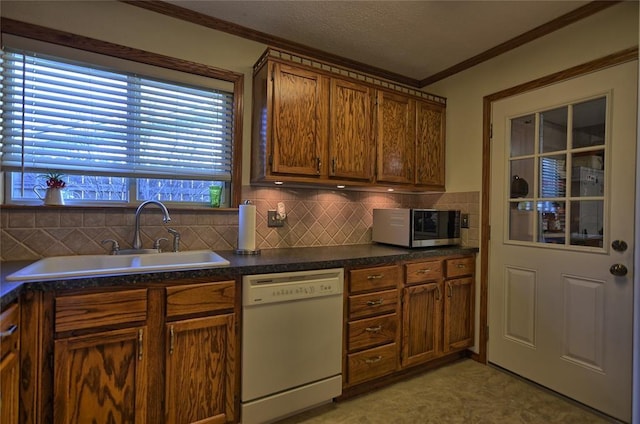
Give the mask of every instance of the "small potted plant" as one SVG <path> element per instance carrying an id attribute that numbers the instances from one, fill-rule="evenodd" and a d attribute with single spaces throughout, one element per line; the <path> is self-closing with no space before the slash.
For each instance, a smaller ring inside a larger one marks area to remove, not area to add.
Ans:
<path id="1" fill-rule="evenodd" d="M 39 198 L 44 201 L 44 205 L 64 205 L 64 200 L 62 194 L 62 189 L 64 189 L 66 185 L 65 181 L 61 178 L 65 175 L 56 171 L 50 171 L 47 173 L 38 176 L 46 179 L 46 190 L 44 198 L 37 189 L 43 189 L 45 188 L 39 185 L 34 187 L 34 191 Z"/>

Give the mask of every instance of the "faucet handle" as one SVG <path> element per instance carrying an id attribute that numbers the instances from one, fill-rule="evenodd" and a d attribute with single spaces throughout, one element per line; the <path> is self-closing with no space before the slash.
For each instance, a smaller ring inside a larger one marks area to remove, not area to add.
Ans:
<path id="1" fill-rule="evenodd" d="M 101 241 L 101 244 L 110 243 L 108 242 L 112 243 L 110 254 L 115 255 L 117 255 L 120 249 L 119 242 L 113 239 L 106 239 Z"/>
<path id="2" fill-rule="evenodd" d="M 163 237 L 156 239 L 153 246 L 154 249 L 158 250 L 159 254 L 161 251 L 161 245 L 162 241 L 168 241 L 168 239 Z"/>
<path id="3" fill-rule="evenodd" d="M 168 228 L 168 232 L 173 236 L 173 252 L 177 252 L 179 251 L 180 237 L 180 233 L 176 230 L 172 228 Z"/>

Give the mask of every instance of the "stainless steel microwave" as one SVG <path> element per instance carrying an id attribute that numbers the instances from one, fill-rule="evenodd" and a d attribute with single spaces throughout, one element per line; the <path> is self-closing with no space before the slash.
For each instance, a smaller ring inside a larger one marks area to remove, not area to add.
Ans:
<path id="1" fill-rule="evenodd" d="M 374 242 L 382 243 L 412 248 L 419 247 L 454 245 L 460 244 L 460 210 L 410 209 L 397 208 L 395 209 L 373 209 L 373 226 L 372 237 Z"/>

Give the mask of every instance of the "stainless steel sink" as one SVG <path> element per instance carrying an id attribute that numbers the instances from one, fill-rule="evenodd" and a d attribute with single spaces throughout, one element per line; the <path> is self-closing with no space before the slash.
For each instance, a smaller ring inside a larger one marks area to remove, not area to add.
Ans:
<path id="1" fill-rule="evenodd" d="M 212 251 L 208 250 L 175 252 L 147 254 L 113 255 L 88 255 L 52 257 L 42 259 L 6 277 L 7 281 L 44 281 L 77 277 L 117 275 L 163 271 L 215 268 L 229 265 L 229 261 Z"/>

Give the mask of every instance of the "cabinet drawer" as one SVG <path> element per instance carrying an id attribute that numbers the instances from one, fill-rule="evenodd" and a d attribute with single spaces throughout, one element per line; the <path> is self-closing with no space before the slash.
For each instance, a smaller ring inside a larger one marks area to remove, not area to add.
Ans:
<path id="1" fill-rule="evenodd" d="M 145 321 L 147 316 L 147 289 L 137 289 L 112 292 L 96 293 L 80 295 L 60 296 L 55 299 L 55 331 L 58 332 L 98 327 L 117 324 Z"/>
<path id="2" fill-rule="evenodd" d="M 392 266 L 387 266 L 354 270 L 351 270 L 349 274 L 350 292 L 352 293 L 391 288 L 396 288 L 398 283 L 400 267 L 397 264 Z"/>
<path id="3" fill-rule="evenodd" d="M 179 316 L 224 310 L 233 309 L 235 305 L 235 281 L 225 281 L 221 282 L 203 283 L 167 287 L 166 314 L 168 318 Z"/>
<path id="4" fill-rule="evenodd" d="M 465 258 L 451 259 L 446 260 L 446 274 L 447 278 L 451 278 L 466 275 L 471 275 L 474 273 L 475 261 L 475 257 L 463 257 Z"/>
<path id="5" fill-rule="evenodd" d="M 348 350 L 352 351 L 395 341 L 398 328 L 398 314 L 390 314 L 383 316 L 359 320 L 348 323 Z"/>
<path id="6" fill-rule="evenodd" d="M 397 312 L 398 298 L 398 290 L 395 289 L 368 294 L 349 296 L 348 300 L 349 310 L 348 314 L 350 319 L 355 319 L 370 316 Z"/>
<path id="7" fill-rule="evenodd" d="M 414 284 L 441 279 L 443 278 L 443 268 L 442 261 L 427 261 L 423 262 L 405 264 L 406 270 L 406 284 Z"/>
<path id="8" fill-rule="evenodd" d="M 392 373 L 396 370 L 398 361 L 398 352 L 396 343 L 390 344 L 348 355 L 348 384 L 354 384 L 372 379 Z"/>
<path id="9" fill-rule="evenodd" d="M 20 312 L 18 304 L 14 303 L 0 314 L 0 353 L 3 357 L 13 351 L 15 352 L 19 346 L 20 322 Z"/>

